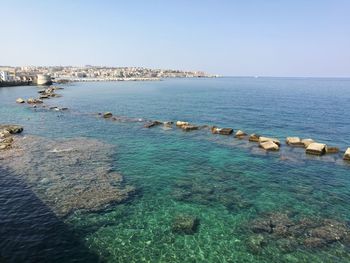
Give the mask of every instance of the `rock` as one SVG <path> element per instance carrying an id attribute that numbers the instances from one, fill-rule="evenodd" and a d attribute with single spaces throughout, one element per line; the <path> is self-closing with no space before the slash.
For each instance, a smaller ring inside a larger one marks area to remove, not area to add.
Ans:
<path id="1" fill-rule="evenodd" d="M 106 112 L 103 114 L 103 118 L 109 118 L 113 116 L 114 115 L 110 112 Z"/>
<path id="2" fill-rule="evenodd" d="M 193 234 L 197 232 L 199 227 L 200 221 L 197 217 L 189 215 L 178 215 L 174 220 L 172 226 L 172 231 L 179 234 Z"/>
<path id="3" fill-rule="evenodd" d="M 28 104 L 40 104 L 44 102 L 41 100 L 41 99 L 29 98 L 27 101 Z"/>
<path id="4" fill-rule="evenodd" d="M 291 146 L 302 147 L 304 147 L 304 145 L 299 137 L 287 137 L 286 139 L 286 143 Z"/>
<path id="5" fill-rule="evenodd" d="M 259 142 L 260 135 L 256 134 L 251 134 L 249 138 L 249 141 L 254 142 Z"/>
<path id="6" fill-rule="evenodd" d="M 327 154 L 332 154 L 339 153 L 339 151 L 340 151 L 338 147 L 333 147 L 327 146 L 326 151 Z"/>
<path id="7" fill-rule="evenodd" d="M 277 151 L 279 150 L 279 146 L 275 143 L 272 141 L 265 141 L 267 142 L 262 142 L 258 145 L 262 148 L 267 151 Z"/>
<path id="8" fill-rule="evenodd" d="M 214 126 L 214 127 L 211 128 L 211 132 L 214 134 L 229 135 L 233 133 L 233 129 L 231 128 L 219 128 Z"/>
<path id="9" fill-rule="evenodd" d="M 343 157 L 344 160 L 350 161 L 350 146 L 346 151 Z"/>
<path id="10" fill-rule="evenodd" d="M 235 137 L 240 139 L 246 136 L 247 136 L 247 134 L 241 130 L 238 130 L 235 135 Z"/>
<path id="11" fill-rule="evenodd" d="M 310 144 L 316 142 L 312 139 L 302 139 L 301 142 L 304 146 L 306 149 Z"/>
<path id="12" fill-rule="evenodd" d="M 264 143 L 270 141 L 278 145 L 279 146 L 281 145 L 280 141 L 278 139 L 274 138 L 265 137 L 261 136 L 260 138 L 259 136 L 259 141 L 260 143 Z"/>
<path id="13" fill-rule="evenodd" d="M 172 127 L 173 123 L 172 121 L 166 121 L 168 122 L 163 122 L 163 125 L 167 127 Z"/>
<path id="14" fill-rule="evenodd" d="M 182 125 L 181 128 L 183 131 L 188 131 L 197 130 L 200 128 L 198 126 L 190 125 Z"/>
<path id="15" fill-rule="evenodd" d="M 38 98 L 43 99 L 48 99 L 50 97 L 47 95 L 42 95 Z"/>
<path id="16" fill-rule="evenodd" d="M 0 138 L 6 138 L 10 136 L 11 136 L 11 134 L 8 130 L 4 129 L 5 130 L 0 130 Z"/>
<path id="17" fill-rule="evenodd" d="M 16 101 L 16 103 L 25 103 L 25 100 L 21 98 L 18 98 Z"/>
<path id="18" fill-rule="evenodd" d="M 12 137 L 8 137 L 0 139 L 0 143 L 6 144 L 10 144 L 14 141 Z"/>
<path id="19" fill-rule="evenodd" d="M 181 121 L 177 121 L 176 124 L 176 126 L 180 127 L 184 125 L 189 125 L 189 123 L 187 122 Z"/>
<path id="20" fill-rule="evenodd" d="M 310 143 L 306 149 L 306 153 L 308 154 L 317 155 L 321 155 L 325 154 L 327 148 L 326 144 L 318 143 L 317 143 L 313 142 L 315 143 Z"/>
<path id="21" fill-rule="evenodd" d="M 22 127 L 18 125 L 0 125 L 0 131 L 3 130 L 5 130 L 11 133 L 12 134 L 21 133 L 23 131 L 23 127 Z"/>
<path id="22" fill-rule="evenodd" d="M 144 128 L 149 128 L 159 125 L 163 124 L 163 122 L 157 121 L 151 121 L 153 122 L 149 122 L 144 125 Z"/>

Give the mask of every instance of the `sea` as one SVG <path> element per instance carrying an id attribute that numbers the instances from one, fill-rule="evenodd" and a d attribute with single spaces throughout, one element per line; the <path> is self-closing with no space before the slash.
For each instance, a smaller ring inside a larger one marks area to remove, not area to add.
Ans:
<path id="1" fill-rule="evenodd" d="M 21 165 L 9 167 L 6 160 L 0 158 L 0 262 L 270 262 L 350 262 L 350 163 L 342 159 L 344 152 L 350 145 L 350 78 L 310 78 L 222 77 L 223 78 L 167 79 L 157 81 L 84 82 L 58 85 L 64 89 L 56 91 L 63 96 L 44 100 L 45 108 L 15 103 L 16 98 L 37 97 L 40 87 L 31 86 L 0 88 L 0 124 L 17 124 L 24 127 L 24 131 L 13 138 L 35 137 L 55 141 L 73 140 L 77 138 L 98 141 L 110 146 L 108 162 L 112 170 L 123 176 L 123 183 L 135 187 L 135 193 L 126 200 L 98 210 L 77 210 L 61 218 L 41 196 L 50 195 L 50 186 L 38 194 L 36 181 L 25 178 L 26 171 Z M 304 148 L 287 146 L 284 140 L 290 136 L 307 138 L 339 148 L 339 153 L 320 156 L 307 155 Z M 236 130 L 277 138 L 281 141 L 280 152 L 266 152 L 255 143 L 233 137 Z M 41 179 L 55 165 L 55 159 L 39 152 L 30 162 Z M 145 122 L 156 121 L 186 121 L 202 128 L 186 132 L 174 124 L 170 127 L 162 125 L 144 129 Z M 234 129 L 233 135 L 211 134 L 210 126 Z M 96 164 L 91 160 L 87 162 L 71 162 L 71 168 L 84 170 L 84 166 Z M 116 119 L 105 119 L 98 113 L 111 112 Z M 65 183 L 71 179 L 62 168 L 61 178 Z M 49 106 L 68 107 L 63 111 L 50 110 Z M 56 203 L 64 202 L 58 195 Z"/>

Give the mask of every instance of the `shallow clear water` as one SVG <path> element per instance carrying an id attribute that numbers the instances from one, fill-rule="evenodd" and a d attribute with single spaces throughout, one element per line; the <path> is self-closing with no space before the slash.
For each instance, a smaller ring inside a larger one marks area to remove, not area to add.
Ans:
<path id="1" fill-rule="evenodd" d="M 213 135 L 206 130 L 183 132 L 178 129 L 164 130 L 160 127 L 144 130 L 142 122 L 113 122 L 98 118 L 94 114 L 98 112 L 110 111 L 117 115 L 155 120 L 184 120 L 199 124 L 225 126 L 283 139 L 287 136 L 297 136 L 314 139 L 345 150 L 350 144 L 350 79 L 225 78 L 217 79 L 180 79 L 148 82 L 75 83 L 60 91 L 62 98 L 48 100 L 48 104 L 55 106 L 67 106 L 70 110 L 66 112 L 56 112 L 31 108 L 13 103 L 17 97 L 36 96 L 37 87 L 0 88 L 0 123 L 18 123 L 25 127 L 23 135 L 30 134 L 53 138 L 87 137 L 97 139 L 116 146 L 112 166 L 125 177 L 127 183 L 135 186 L 140 190 L 138 195 L 128 202 L 98 213 L 77 213 L 64 219 L 65 226 L 83 242 L 84 248 L 72 245 L 64 248 L 79 259 L 86 248 L 94 261 L 94 254 L 109 262 L 348 262 L 350 258 L 349 246 L 343 242 L 333 242 L 321 248 L 309 248 L 299 245 L 287 250 L 280 246 L 281 239 L 266 236 L 266 243 L 257 251 L 251 249 L 250 238 L 256 236 L 250 229 L 252 220 L 262 218 L 265 213 L 288 212 L 293 220 L 304 217 L 336 220 L 347 223 L 350 217 L 350 165 L 341 160 L 341 154 L 321 157 L 306 156 L 303 149 L 282 146 L 281 152 L 266 154 L 254 144 L 224 136 Z M 191 236 L 172 232 L 173 219 L 181 213 L 196 216 L 200 221 L 198 231 Z M 23 245 L 16 253 L 13 248 L 5 248 L 19 258 L 31 249 Z M 6 215 L 12 208 L 4 203 L 1 207 L 1 214 Z M 3 181 L 14 176 L 8 172 L 2 171 Z M 33 211 L 43 209 L 34 202 Z M 56 239 L 60 239 L 61 230 L 57 227 Z M 1 256 L 8 258 L 8 254 L 2 251 Z M 17 220 L 21 221 L 22 214 L 18 213 Z M 32 238 L 30 234 L 21 238 Z"/>

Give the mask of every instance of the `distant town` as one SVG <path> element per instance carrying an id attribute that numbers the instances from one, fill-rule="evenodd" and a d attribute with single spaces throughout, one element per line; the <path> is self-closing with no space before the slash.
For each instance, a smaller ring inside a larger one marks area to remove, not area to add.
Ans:
<path id="1" fill-rule="evenodd" d="M 26 85 L 37 84 L 42 85 L 49 84 L 53 82 L 59 82 L 94 81 L 107 81 L 154 80 L 159 80 L 165 78 L 189 78 L 212 77 L 218 77 L 201 71 L 186 71 L 166 69 L 154 69 L 139 67 L 110 67 L 92 66 L 88 65 L 83 67 L 67 66 L 50 66 L 46 67 L 42 66 L 28 66 L 22 67 L 0 66 L 0 86 L 5 86 Z"/>

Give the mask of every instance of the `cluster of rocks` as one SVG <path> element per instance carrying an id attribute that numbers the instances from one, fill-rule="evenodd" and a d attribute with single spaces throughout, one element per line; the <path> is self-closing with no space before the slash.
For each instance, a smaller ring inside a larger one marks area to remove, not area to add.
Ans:
<path id="1" fill-rule="evenodd" d="M 24 128 L 18 125 L 0 125 L 0 151 L 5 150 L 11 149 L 14 141 L 13 134 L 17 134 L 22 132 Z"/>
<path id="2" fill-rule="evenodd" d="M 184 214 L 179 214 L 181 215 L 177 215 L 173 220 L 172 226 L 172 230 L 174 233 L 181 234 L 186 234 L 190 235 L 195 234 L 198 230 L 200 223 L 200 221 L 198 217 L 192 215 Z"/>
<path id="3" fill-rule="evenodd" d="M 102 113 L 97 113 L 97 116 L 108 120 L 120 122 L 144 122 L 144 120 L 139 118 L 131 118 L 123 116 L 116 116 L 112 114 L 114 113 L 109 112 L 106 112 Z"/>
<path id="4" fill-rule="evenodd" d="M 27 98 L 29 99 L 25 100 L 22 98 L 18 98 L 15 103 L 23 104 L 27 102 L 27 104 L 32 105 L 33 108 L 37 108 L 40 104 L 42 108 L 47 108 L 51 110 L 58 111 L 63 111 L 69 109 L 65 107 L 51 106 L 50 108 L 43 104 L 45 99 L 61 97 L 62 95 L 55 93 L 56 90 L 60 90 L 64 88 L 63 87 L 59 87 L 54 86 L 39 90 L 38 93 L 40 94 L 39 98 Z"/>
<path id="5" fill-rule="evenodd" d="M 32 136 L 20 137 L 14 142 L 14 147 L 6 151 L 0 151 L 0 162 L 1 166 L 12 171 L 17 176 L 51 209 L 60 217 L 65 217 L 76 211 L 96 211 L 103 210 L 114 204 L 126 201 L 135 193 L 135 187 L 125 184 L 122 175 L 113 171 L 111 166 L 114 147 L 103 143 L 97 140 L 82 138 L 76 138 L 58 141 L 40 137 Z"/>
<path id="6" fill-rule="evenodd" d="M 346 223 L 330 219 L 308 218 L 303 218 L 294 220 L 286 213 L 268 213 L 255 220 L 248 222 L 248 229 L 251 233 L 249 238 L 247 240 L 247 247 L 254 253 L 261 253 L 265 246 L 276 245 L 281 249 L 287 252 L 292 252 L 299 248 L 320 248 L 329 246 L 335 243 L 350 244 L 350 231 L 349 227 Z"/>
<path id="7" fill-rule="evenodd" d="M 339 153 L 340 151 L 338 147 L 334 147 L 321 143 L 317 142 L 312 139 L 301 139 L 298 137 L 286 137 L 286 144 L 292 147 L 304 147 L 307 154 L 317 155 L 332 154 Z M 243 139 L 247 138 L 251 142 L 257 142 L 260 148 L 264 149 L 266 151 L 279 151 L 281 146 L 280 140 L 276 138 L 267 137 L 254 133 L 248 136 L 244 131 L 239 130 L 235 133 L 234 137 L 238 139 Z M 176 121 L 176 127 L 180 128 L 184 131 L 191 131 L 198 130 L 204 128 L 209 128 L 212 134 L 228 135 L 232 135 L 234 131 L 232 128 L 220 128 L 216 126 L 210 126 L 206 125 L 200 126 L 192 124 L 186 121 Z M 162 125 L 166 128 L 171 128 L 174 123 L 170 121 L 166 122 L 156 120 L 154 121 L 148 121 L 144 124 L 144 128 L 150 128 Z M 110 111 L 104 113 L 100 113 L 104 118 L 117 120 Z M 343 160 L 350 160 L 350 147 L 344 155 Z"/>

